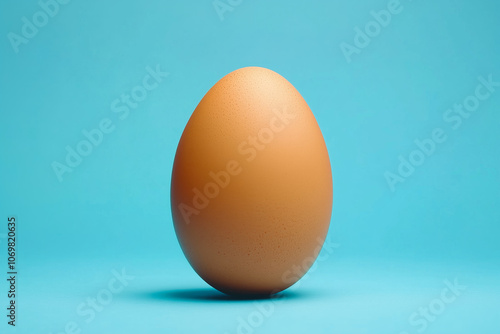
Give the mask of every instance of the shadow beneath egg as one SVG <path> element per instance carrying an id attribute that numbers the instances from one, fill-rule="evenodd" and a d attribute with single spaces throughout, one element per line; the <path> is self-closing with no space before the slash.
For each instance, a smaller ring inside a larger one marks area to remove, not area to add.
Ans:
<path id="1" fill-rule="evenodd" d="M 207 289 L 199 288 L 197 289 L 177 289 L 151 292 L 149 295 L 150 298 L 160 300 L 169 301 L 190 301 L 197 302 L 201 301 L 216 302 L 245 301 L 266 300 L 278 299 L 283 300 L 302 298 L 304 294 L 302 294 L 292 291 L 286 291 L 273 295 L 257 295 L 247 296 L 249 295 L 237 296 L 227 295 L 214 289 L 206 288 Z"/>

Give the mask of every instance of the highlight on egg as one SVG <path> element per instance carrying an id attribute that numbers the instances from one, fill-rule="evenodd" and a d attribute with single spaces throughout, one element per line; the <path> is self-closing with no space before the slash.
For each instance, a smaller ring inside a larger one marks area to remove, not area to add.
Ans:
<path id="1" fill-rule="evenodd" d="M 173 165 L 171 188 L 171 203 L 174 226 L 181 247 L 188 261 L 201 278 L 217 290 L 234 295 L 269 295 L 282 291 L 297 282 L 313 264 L 325 240 L 330 224 L 333 196 L 331 167 L 326 145 L 313 113 L 299 92 L 284 78 L 275 72 L 261 67 L 245 67 L 229 73 L 217 82 L 203 97 L 190 118 L 179 141 Z"/>

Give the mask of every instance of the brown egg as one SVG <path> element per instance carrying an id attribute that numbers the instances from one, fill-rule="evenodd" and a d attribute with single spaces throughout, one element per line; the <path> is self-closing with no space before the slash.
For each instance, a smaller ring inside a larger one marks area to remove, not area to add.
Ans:
<path id="1" fill-rule="evenodd" d="M 284 77 L 266 68 L 248 67 L 231 72 L 215 84 L 201 100 L 188 122 L 178 145 L 172 173 L 171 200 L 173 219 L 177 236 L 185 256 L 199 276 L 216 289 L 228 294 L 271 294 L 284 290 L 299 280 L 312 265 L 325 239 L 329 226 L 332 207 L 332 178 L 328 152 L 320 129 L 308 105 L 296 89 Z"/>

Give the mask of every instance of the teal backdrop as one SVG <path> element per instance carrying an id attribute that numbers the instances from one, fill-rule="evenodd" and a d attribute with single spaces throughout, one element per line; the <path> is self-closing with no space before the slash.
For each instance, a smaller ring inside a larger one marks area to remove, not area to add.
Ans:
<path id="1" fill-rule="evenodd" d="M 211 1 L 130 1 L 27 0 L 0 2 L 0 255 L 1 333 L 354 333 L 469 333 L 500 334 L 500 151 L 500 34 L 498 1 L 431 0 L 297 1 L 229 0 Z M 176 146 L 189 117 L 205 93 L 224 75 L 244 66 L 261 66 L 274 70 L 291 82 L 307 101 L 320 126 L 330 154 L 334 184 L 334 201 L 329 240 L 312 272 L 278 298 L 259 300 L 233 300 L 218 293 L 198 277 L 184 258 L 173 229 L 170 206 L 170 179 Z M 9 289 L 7 261 L 7 218 L 17 218 L 16 326 L 8 325 Z"/>

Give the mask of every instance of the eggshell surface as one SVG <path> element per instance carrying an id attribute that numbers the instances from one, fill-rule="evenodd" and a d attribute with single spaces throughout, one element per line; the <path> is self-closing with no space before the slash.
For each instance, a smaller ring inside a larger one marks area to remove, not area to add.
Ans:
<path id="1" fill-rule="evenodd" d="M 171 202 L 174 225 L 178 240 L 187 259 L 199 276 L 216 289 L 228 294 L 271 294 L 284 290 L 300 279 L 312 265 L 321 248 L 329 228 L 332 208 L 332 177 L 329 157 L 322 134 L 314 116 L 302 96 L 285 78 L 270 70 L 258 67 L 246 67 L 227 74 L 209 90 L 195 109 L 186 126 L 179 142 L 172 171 Z"/>

